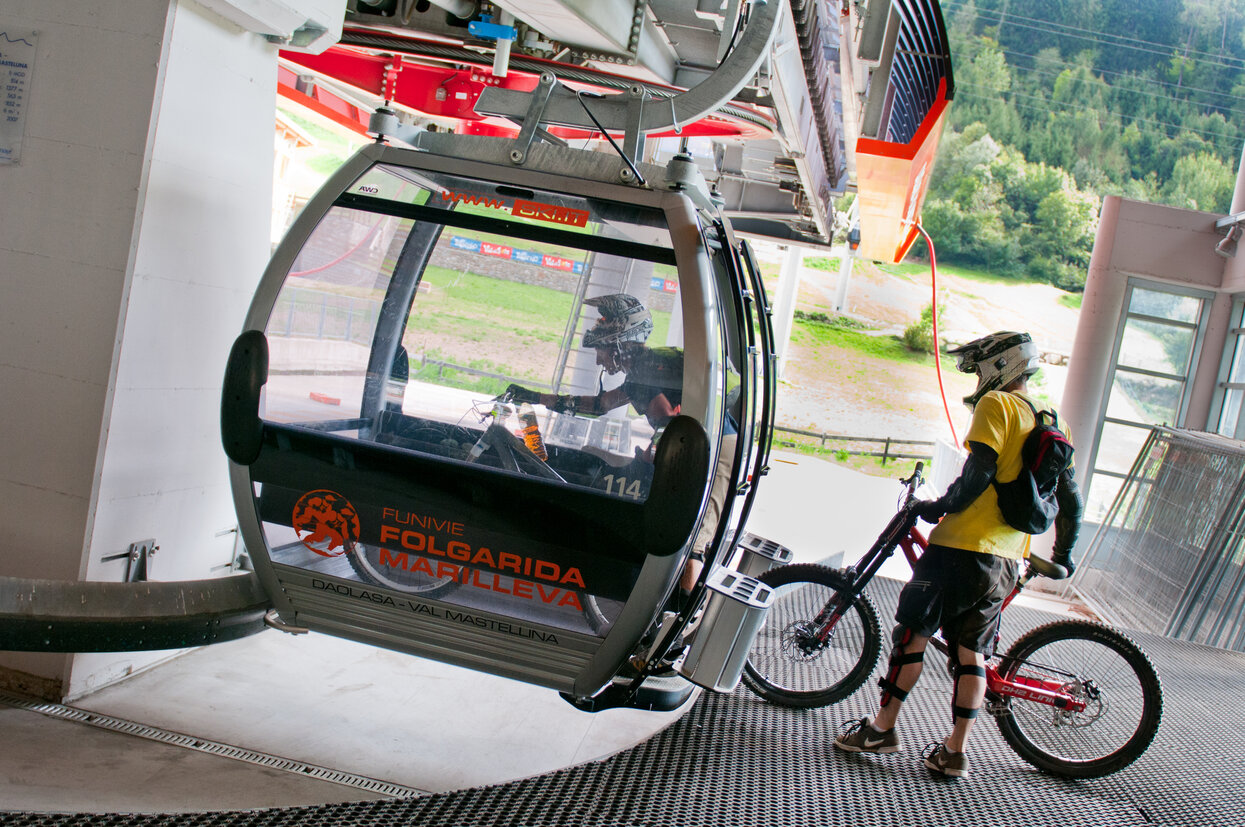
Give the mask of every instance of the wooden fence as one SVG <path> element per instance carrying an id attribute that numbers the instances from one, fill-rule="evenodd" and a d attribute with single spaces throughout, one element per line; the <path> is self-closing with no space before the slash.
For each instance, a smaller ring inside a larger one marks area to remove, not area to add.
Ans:
<path id="1" fill-rule="evenodd" d="M 807 446 L 813 443 L 818 449 L 828 451 L 843 451 L 850 455 L 881 457 L 883 465 L 891 459 L 916 459 L 928 461 L 932 460 L 934 443 L 930 441 L 898 439 L 887 437 L 871 437 L 831 434 L 779 426 L 774 426 L 774 444 L 778 446 L 791 447 Z M 794 438 L 783 439 L 784 434 Z M 917 452 L 917 446 L 921 446 L 921 452 Z"/>
<path id="2" fill-rule="evenodd" d="M 809 446 L 812 442 L 821 451 L 845 451 L 848 455 L 880 457 L 883 465 L 891 459 L 914 459 L 932 461 L 934 443 L 930 441 L 898 439 L 887 437 L 871 437 L 831 434 L 779 426 L 774 426 L 774 445 L 789 447 Z M 446 369 L 509 382 L 510 377 L 436 359 L 425 357 L 419 359 L 420 366 L 434 366 L 437 370 L 438 378 L 443 378 Z M 525 385 L 532 389 L 549 390 L 547 383 L 529 382 Z M 873 446 L 881 446 L 881 450 L 876 450 Z M 784 440 L 783 434 L 792 437 Z"/>

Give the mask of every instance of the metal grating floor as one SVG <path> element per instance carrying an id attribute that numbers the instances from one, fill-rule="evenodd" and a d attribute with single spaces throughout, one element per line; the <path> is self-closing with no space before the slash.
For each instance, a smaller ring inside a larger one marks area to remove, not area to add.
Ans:
<path id="1" fill-rule="evenodd" d="M 222 827 L 238 825 L 456 825 L 558 825 L 791 825 L 1018 825 L 1037 824 L 1112 825 L 1220 825 L 1245 823 L 1239 788 L 1245 769 L 1245 655 L 1136 633 L 1160 673 L 1165 693 L 1163 723 L 1152 746 L 1135 764 L 1114 776 L 1090 781 L 1068 781 L 1039 773 L 1010 752 L 987 717 L 980 720 L 972 745 L 973 776 L 957 782 L 932 776 L 918 761 L 920 749 L 947 729 L 949 681 L 940 668 L 930 668 L 909 700 L 901 726 L 906 752 L 888 756 L 838 754 L 829 743 L 841 722 L 870 713 L 876 696 L 872 683 L 835 708 L 800 712 L 771 707 L 742 688 L 730 696 L 706 694 L 681 720 L 651 740 L 606 760 L 510 784 L 407 799 L 305 808 L 172 815 L 44 814 L 0 813 L 0 824 L 22 827 L 41 825 L 209 825 Z M 1004 617 L 1010 639 L 1051 616 L 1016 606 Z M 870 590 L 884 615 L 889 617 L 901 584 L 879 578 Z"/>

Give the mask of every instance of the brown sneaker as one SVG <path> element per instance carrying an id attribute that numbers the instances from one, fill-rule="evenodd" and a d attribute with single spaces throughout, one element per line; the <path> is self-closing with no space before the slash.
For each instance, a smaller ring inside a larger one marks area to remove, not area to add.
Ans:
<path id="1" fill-rule="evenodd" d="M 893 728 L 885 731 L 880 731 L 873 728 L 868 716 L 856 721 L 846 723 L 844 732 L 835 738 L 834 747 L 847 752 L 886 754 L 900 752 L 903 748 Z"/>
<path id="2" fill-rule="evenodd" d="M 963 753 L 950 751 L 941 743 L 933 743 L 928 746 L 922 755 L 924 759 L 925 766 L 931 770 L 950 777 L 965 777 L 969 775 L 969 758 Z"/>

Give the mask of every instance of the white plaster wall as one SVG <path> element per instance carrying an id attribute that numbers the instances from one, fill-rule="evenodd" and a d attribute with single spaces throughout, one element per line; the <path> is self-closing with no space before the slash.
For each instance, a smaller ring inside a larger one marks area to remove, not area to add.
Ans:
<path id="1" fill-rule="evenodd" d="M 1214 246 L 1223 237 L 1213 228 L 1219 214 L 1121 199 L 1117 235 L 1111 267 L 1123 273 L 1206 289 L 1218 289 L 1222 283 L 1225 260 L 1214 253 Z"/>
<path id="2" fill-rule="evenodd" d="M 145 199 L 137 218 L 133 270 L 123 324 L 109 427 L 105 438 L 94 525 L 84 566 L 85 580 L 123 580 L 124 561 L 101 562 L 101 558 L 125 551 L 131 542 L 154 537 L 161 547 L 152 565 L 153 580 L 187 580 L 224 574 L 233 550 L 234 511 L 219 433 L 220 388 L 226 359 L 268 256 L 273 154 L 273 110 L 276 93 L 275 49 L 260 37 L 244 31 L 191 0 L 173 3 L 163 84 L 157 91 L 159 116 L 149 158 Z M 76 656 L 66 694 L 71 697 L 96 689 L 170 653 L 120 653 Z"/>
<path id="3" fill-rule="evenodd" d="M 7 528 L 0 554 L 0 575 L 77 579 L 89 531 L 102 423 L 106 415 L 118 319 L 124 298 L 154 90 L 157 84 L 168 0 L 131 0 L 127 3 L 6 0 L 0 7 L 0 24 L 39 31 L 20 164 L 0 166 L 0 414 L 0 523 Z M 66 656 L 0 653 L 0 665 L 59 680 Z"/>
<path id="4" fill-rule="evenodd" d="M 219 436 L 219 391 L 224 363 L 268 254 L 276 48 L 190 0 L 6 0 L 0 7 L 0 25 L 39 31 L 20 164 L 0 166 L 0 523 L 8 528 L 0 554 L 0 576 L 120 581 L 125 563 L 100 561 L 140 539 L 154 538 L 162 545 L 152 570 L 156 580 L 212 577 L 231 558 L 234 515 Z M 45 679 L 72 698 L 166 656 L 168 652 L 96 655 L 0 653 L 0 666 Z"/>

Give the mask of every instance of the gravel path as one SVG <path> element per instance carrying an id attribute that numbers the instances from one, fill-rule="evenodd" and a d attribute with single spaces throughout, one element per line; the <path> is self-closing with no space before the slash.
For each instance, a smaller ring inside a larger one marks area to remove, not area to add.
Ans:
<path id="1" fill-rule="evenodd" d="M 848 350 L 826 359 L 826 352 L 796 346 L 787 354 L 780 382 L 777 422 L 782 425 L 839 434 L 930 440 L 951 438 L 935 368 L 885 362 L 885 373 Z M 1010 329 L 1030 331 L 1045 353 L 1066 356 L 1071 350 L 1079 313 L 1058 301 L 1063 292 L 1044 284 L 988 284 L 940 272 L 939 291 L 943 306 L 938 330 L 943 341 L 962 342 L 995 330 Z M 845 313 L 879 328 L 881 333 L 899 335 L 931 301 L 929 274 L 910 276 L 885 274 L 868 265 L 858 265 L 849 283 Z M 810 312 L 832 312 L 839 275 L 806 267 L 802 271 L 798 308 Z M 974 379 L 953 371 L 942 374 L 950 413 L 957 432 L 967 426 L 968 412 L 960 400 L 975 387 Z M 1047 364 L 1038 387 L 1055 402 L 1061 397 L 1066 367 Z"/>

